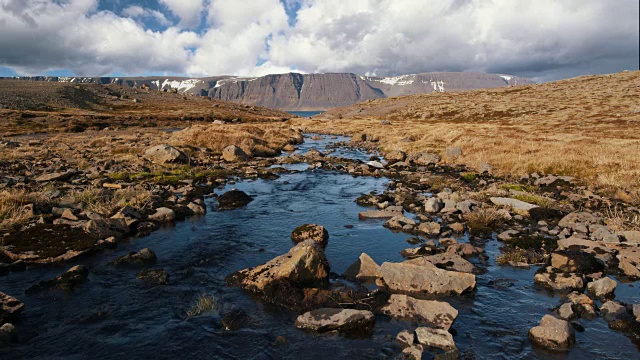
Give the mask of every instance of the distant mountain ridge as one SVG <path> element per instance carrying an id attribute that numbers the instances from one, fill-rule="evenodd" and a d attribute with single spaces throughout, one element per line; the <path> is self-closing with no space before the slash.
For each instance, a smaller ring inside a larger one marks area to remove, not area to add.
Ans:
<path id="1" fill-rule="evenodd" d="M 130 87 L 147 87 L 151 90 L 170 91 L 200 96 L 206 96 L 219 100 L 286 110 L 321 110 L 350 105 L 368 100 L 397 96 L 438 92 L 449 92 L 532 84 L 530 79 L 508 75 L 467 72 L 432 72 L 391 77 L 361 76 L 351 73 L 304 74 L 294 73 L 268 75 L 260 77 L 248 77 L 220 76 L 201 78 L 173 77 L 60 77 L 39 76 L 31 77 L 14 77 L 10 79 L 79 83 L 115 84 Z"/>

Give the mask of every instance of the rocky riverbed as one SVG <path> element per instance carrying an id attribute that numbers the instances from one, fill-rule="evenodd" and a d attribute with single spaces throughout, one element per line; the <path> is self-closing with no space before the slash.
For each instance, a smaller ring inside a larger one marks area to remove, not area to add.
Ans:
<path id="1" fill-rule="evenodd" d="M 441 164 L 439 157 L 430 153 L 410 156 L 398 151 L 377 157 L 375 140 L 361 134 L 350 139 L 317 135 L 291 143 L 286 157 L 252 159 L 232 146 L 220 156 L 164 144 L 155 146 L 142 135 L 135 146 L 146 162 L 118 162 L 72 149 L 57 150 L 46 140 L 23 138 L 4 143 L 5 147 L 37 148 L 50 154 L 48 158 L 3 160 L 1 181 L 5 189 L 21 188 L 46 194 L 25 205 L 28 219 L 4 230 L 0 284 L 2 306 L 0 352 L 8 358 L 32 358 L 44 356 L 153 357 L 235 357 L 322 358 L 330 350 L 339 358 L 458 358 L 637 358 L 640 298 L 634 282 L 640 277 L 640 234 L 637 227 L 638 208 L 597 195 L 573 178 L 538 174 L 516 179 L 495 178 L 489 174 Z M 80 169 L 80 159 L 94 161 Z M 456 148 L 446 152 L 456 157 Z"/>

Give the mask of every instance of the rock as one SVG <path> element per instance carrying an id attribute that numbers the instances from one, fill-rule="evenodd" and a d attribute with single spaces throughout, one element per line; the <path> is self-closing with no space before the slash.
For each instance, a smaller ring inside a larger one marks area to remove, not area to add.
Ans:
<path id="1" fill-rule="evenodd" d="M 100 239 L 104 239 L 109 237 L 113 237 L 120 238 L 129 233 L 130 231 L 125 219 L 119 218 L 109 218 L 111 219 L 90 220 L 84 225 L 83 230 L 87 233 Z"/>
<path id="2" fill-rule="evenodd" d="M 382 120 L 378 123 L 381 125 L 391 125 L 391 122 L 388 120 Z"/>
<path id="3" fill-rule="evenodd" d="M 189 202 L 191 203 L 187 204 L 187 208 L 191 210 L 192 211 L 194 215 L 202 215 L 206 214 L 206 208 L 193 202 Z"/>
<path id="4" fill-rule="evenodd" d="M 24 304 L 15 298 L 4 293 L 0 292 L 0 325 L 4 324 L 11 321 L 15 320 L 20 313 L 24 310 Z"/>
<path id="5" fill-rule="evenodd" d="M 473 208 L 477 205 L 474 201 L 466 200 L 464 201 L 458 202 L 455 206 L 456 209 L 459 210 L 462 214 L 466 214 L 472 212 Z"/>
<path id="6" fill-rule="evenodd" d="M 1 348 L 12 343 L 16 342 L 17 338 L 17 331 L 13 324 L 7 323 L 1 326 L 0 327 L 0 348 Z"/>
<path id="7" fill-rule="evenodd" d="M 418 231 L 419 231 L 430 236 L 437 236 L 440 234 L 441 228 L 440 224 L 436 222 L 427 222 L 425 223 L 420 223 L 418 227 Z"/>
<path id="8" fill-rule="evenodd" d="M 587 274 L 599 272 L 603 270 L 603 265 L 597 261 L 594 255 L 586 252 L 566 250 L 560 250 L 551 254 L 551 265 L 553 268 L 566 273 L 578 273 Z"/>
<path id="9" fill-rule="evenodd" d="M 416 164 L 425 166 L 439 163 L 441 159 L 437 154 L 429 153 L 419 153 L 414 155 L 409 159 L 411 160 Z"/>
<path id="10" fill-rule="evenodd" d="M 329 275 L 329 265 L 322 248 L 319 244 L 311 240 L 307 240 L 300 243 L 295 246 L 286 254 L 277 257 L 264 264 L 253 268 L 241 270 L 232 275 L 232 281 L 234 281 L 240 286 L 255 292 L 264 292 L 268 290 L 282 282 L 298 287 L 320 285 L 326 283 Z"/>
<path id="11" fill-rule="evenodd" d="M 615 261 L 614 250 L 609 248 L 604 243 L 578 238 L 573 236 L 569 238 L 558 240 L 558 251 L 564 250 L 579 251 L 590 254 L 593 254 L 598 261 L 607 266 L 611 266 Z"/>
<path id="12" fill-rule="evenodd" d="M 579 233 L 588 234 L 588 229 L 589 225 L 601 225 L 603 221 L 602 218 L 598 217 L 587 212 L 574 212 L 569 214 L 560 220 L 558 224 L 559 226 L 564 228 L 568 228 Z"/>
<path id="13" fill-rule="evenodd" d="M 411 346 L 404 348 L 401 353 L 397 358 L 397 359 L 408 360 L 422 360 L 423 356 L 423 353 L 424 349 L 422 345 L 411 345 Z"/>
<path id="14" fill-rule="evenodd" d="M 367 165 L 374 168 L 379 169 L 384 169 L 384 165 L 381 163 L 377 161 L 369 161 L 365 164 Z"/>
<path id="15" fill-rule="evenodd" d="M 64 219 L 72 221 L 76 221 L 80 220 L 71 210 L 71 209 L 66 208 L 63 212 L 61 216 Z"/>
<path id="16" fill-rule="evenodd" d="M 476 284 L 475 275 L 466 273 L 462 273 L 421 266 L 409 263 L 394 263 L 384 262 L 381 267 L 382 278 L 392 293 L 403 293 L 418 297 L 431 296 L 445 296 L 458 295 L 473 290 Z"/>
<path id="17" fill-rule="evenodd" d="M 336 331 L 344 333 L 350 333 L 355 332 L 362 333 L 366 333 L 372 330 L 375 323 L 375 318 L 372 312 L 365 310 L 321 308 L 302 314 L 296 319 L 295 326 L 300 329 L 313 331 L 321 333 L 323 332 Z"/>
<path id="18" fill-rule="evenodd" d="M 557 273 L 537 273 L 534 277 L 534 283 L 535 283 L 551 290 L 557 291 L 561 291 L 580 290 L 584 287 L 584 283 L 583 278 L 575 274 L 567 273 L 555 274 Z"/>
<path id="19" fill-rule="evenodd" d="M 237 306 L 224 306 L 220 312 L 220 320 L 225 329 L 231 331 L 236 331 L 242 328 L 247 323 L 250 318 L 245 310 Z"/>
<path id="20" fill-rule="evenodd" d="M 463 233 L 465 228 L 464 225 L 464 224 L 457 222 L 449 225 L 449 228 L 456 233 Z"/>
<path id="21" fill-rule="evenodd" d="M 176 213 L 171 209 L 165 207 L 161 207 L 156 209 L 155 208 L 155 213 L 151 215 L 148 216 L 148 220 L 160 223 L 164 223 L 173 222 L 176 218 Z"/>
<path id="22" fill-rule="evenodd" d="M 405 348 L 411 346 L 415 343 L 415 334 L 413 331 L 403 330 L 397 334 L 396 339 L 396 343 L 398 344 L 403 348 Z"/>
<path id="23" fill-rule="evenodd" d="M 115 219 L 124 219 L 127 226 L 131 226 L 136 223 L 140 221 L 143 217 L 138 210 L 130 206 L 125 206 L 120 210 L 113 216 L 110 218 Z"/>
<path id="24" fill-rule="evenodd" d="M 640 244 L 640 231 L 624 231 L 621 233 L 627 243 L 629 243 Z"/>
<path id="25" fill-rule="evenodd" d="M 557 311 L 558 315 L 561 319 L 568 320 L 570 320 L 576 316 L 576 314 L 573 310 L 573 305 L 571 302 L 567 302 L 560 306 Z"/>
<path id="26" fill-rule="evenodd" d="M 239 190 L 233 190 L 229 191 L 218 197 L 218 210 L 230 210 L 240 208 L 245 206 L 251 202 L 253 198 L 244 192 Z"/>
<path id="27" fill-rule="evenodd" d="M 165 270 L 161 269 L 145 269 L 137 274 L 137 278 L 150 284 L 157 285 L 165 285 L 169 284 L 169 277 Z"/>
<path id="28" fill-rule="evenodd" d="M 484 252 L 484 248 L 476 247 L 468 243 L 459 243 L 452 245 L 448 246 L 446 252 L 449 253 L 457 254 L 463 257 L 471 257 L 479 254 Z"/>
<path id="29" fill-rule="evenodd" d="M 626 312 L 626 308 L 619 303 L 614 301 L 608 301 L 602 305 L 600 309 L 600 313 L 603 318 L 607 321 L 612 321 L 617 319 L 618 317 Z"/>
<path id="30" fill-rule="evenodd" d="M 619 249 L 619 253 L 616 257 L 619 262 L 618 266 L 621 271 L 627 276 L 632 279 L 640 279 L 640 248 L 636 247 L 624 247 Z"/>
<path id="31" fill-rule="evenodd" d="M 454 146 L 450 146 L 445 149 L 445 158 L 452 161 L 456 159 L 462 155 L 462 151 L 460 147 Z"/>
<path id="32" fill-rule="evenodd" d="M 385 157 L 387 161 L 400 162 L 405 160 L 407 156 L 405 152 L 401 150 L 396 150 L 386 154 Z"/>
<path id="33" fill-rule="evenodd" d="M 424 207 L 426 212 L 429 213 L 436 213 L 440 212 L 443 208 L 444 204 L 441 200 L 437 198 L 432 197 L 425 201 Z"/>
<path id="34" fill-rule="evenodd" d="M 456 200 L 450 199 L 444 199 L 443 202 L 443 206 L 440 212 L 445 214 L 454 213 L 458 211 L 456 207 L 457 203 Z"/>
<path id="35" fill-rule="evenodd" d="M 547 349 L 553 351 L 567 351 L 575 342 L 575 335 L 568 321 L 564 320 L 558 319 L 550 315 L 545 315 L 542 319 L 539 325 L 529 330 L 529 338 L 533 344 Z"/>
<path id="36" fill-rule="evenodd" d="M 111 262 L 112 265 L 152 265 L 156 263 L 157 257 L 153 251 L 148 248 L 144 248 L 138 252 L 131 252 L 127 255 L 122 256 Z"/>
<path id="37" fill-rule="evenodd" d="M 454 253 L 441 253 L 439 254 L 422 257 L 427 261 L 433 264 L 438 268 L 443 269 L 460 272 L 472 273 L 475 268 L 474 265 L 460 256 Z"/>
<path id="38" fill-rule="evenodd" d="M 452 335 L 446 330 L 440 329 L 434 329 L 426 327 L 418 327 L 415 331 L 417 340 L 419 344 L 431 347 L 441 349 L 447 351 L 457 349 Z"/>
<path id="39" fill-rule="evenodd" d="M 360 220 L 371 219 L 388 219 L 392 218 L 396 216 L 403 216 L 403 213 L 401 211 L 381 210 L 367 210 L 369 211 L 360 212 L 359 214 L 359 218 Z"/>
<path id="40" fill-rule="evenodd" d="M 245 161 L 249 159 L 249 157 L 242 149 L 237 146 L 233 145 L 232 145 L 225 147 L 222 154 L 222 158 L 226 161 L 228 162 L 232 162 Z"/>
<path id="41" fill-rule="evenodd" d="M 63 172 L 58 172 L 46 174 L 41 175 L 35 179 L 36 182 L 40 182 L 61 181 L 66 181 L 68 180 L 76 174 L 76 171 L 72 170 L 67 171 Z"/>
<path id="42" fill-rule="evenodd" d="M 297 227 L 291 234 L 291 238 L 296 244 L 306 240 L 311 240 L 316 242 L 324 246 L 328 243 L 329 235 L 327 230 L 322 226 L 314 224 L 305 224 Z"/>
<path id="43" fill-rule="evenodd" d="M 89 273 L 88 269 L 81 265 L 78 265 L 71 268 L 61 275 L 58 276 L 53 279 L 41 282 L 27 289 L 26 293 L 31 294 L 50 289 L 54 289 L 54 288 L 62 290 L 69 291 L 83 284 L 86 280 Z"/>
<path id="44" fill-rule="evenodd" d="M 529 210 L 539 206 L 532 204 L 519 200 L 510 198 L 498 197 L 491 197 L 490 200 L 495 205 L 508 207 L 517 214 L 524 216 L 529 216 Z"/>
<path id="45" fill-rule="evenodd" d="M 145 156 L 155 163 L 162 164 L 174 164 L 187 163 L 189 160 L 188 156 L 183 152 L 172 146 L 167 144 L 161 144 L 147 149 L 145 152 Z"/>
<path id="46" fill-rule="evenodd" d="M 284 151 L 288 152 L 292 152 L 296 150 L 296 147 L 290 144 L 288 144 L 283 147 L 283 148 Z"/>
<path id="47" fill-rule="evenodd" d="M 498 240 L 503 241 L 508 241 L 514 239 L 520 232 L 516 230 L 507 230 L 497 235 Z"/>
<path id="48" fill-rule="evenodd" d="M 640 321 L 640 304 L 634 304 L 632 308 L 633 314 L 636 319 L 636 321 Z"/>
<path id="49" fill-rule="evenodd" d="M 570 176 L 562 176 L 549 175 L 539 178 L 533 183 L 537 186 L 557 186 L 562 185 L 573 182 L 575 178 Z"/>
<path id="50" fill-rule="evenodd" d="M 382 274 L 380 270 L 380 266 L 368 255 L 366 253 L 362 253 L 357 261 L 350 266 L 344 273 L 343 275 L 348 278 L 363 279 L 370 279 L 381 278 Z"/>
<path id="51" fill-rule="evenodd" d="M 394 217 L 386 221 L 384 225 L 383 226 L 390 229 L 395 230 L 412 229 L 416 225 L 415 221 L 412 220 L 404 216 L 394 216 Z"/>
<path id="52" fill-rule="evenodd" d="M 597 317 L 596 306 L 594 302 L 587 295 L 576 292 L 573 292 L 567 295 L 567 299 L 573 304 L 573 310 L 577 313 L 584 318 L 592 319 Z"/>
<path id="53" fill-rule="evenodd" d="M 602 298 L 609 297 L 613 297 L 614 293 L 617 286 L 617 282 L 609 277 L 606 277 L 592 282 L 587 285 L 587 291 L 596 297 Z"/>
<path id="54" fill-rule="evenodd" d="M 406 295 L 398 294 L 392 294 L 387 304 L 380 310 L 385 314 L 397 318 L 409 320 L 413 320 L 420 324 L 426 325 L 430 327 L 447 330 L 451 327 L 459 312 L 446 302 L 431 300 L 420 300 Z"/>
<path id="55" fill-rule="evenodd" d="M 351 141 L 352 142 L 362 142 L 367 140 L 367 135 L 364 133 L 356 133 L 352 136 Z"/>

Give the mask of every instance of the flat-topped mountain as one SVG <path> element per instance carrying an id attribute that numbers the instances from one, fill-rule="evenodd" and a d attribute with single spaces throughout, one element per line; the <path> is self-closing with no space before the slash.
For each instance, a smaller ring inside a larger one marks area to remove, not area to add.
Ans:
<path id="1" fill-rule="evenodd" d="M 321 110 L 350 105 L 364 101 L 395 96 L 441 92 L 450 92 L 531 84 L 531 80 L 515 76 L 466 72 L 435 72 L 388 77 L 362 76 L 350 73 L 305 74 L 293 73 L 268 75 L 260 77 L 243 77 L 221 76 L 202 78 L 170 77 L 33 77 L 20 77 L 16 79 L 42 81 L 79 83 L 116 84 L 123 86 L 147 88 L 151 90 L 172 91 L 200 96 L 207 96 L 214 99 L 252 105 L 289 110 Z"/>

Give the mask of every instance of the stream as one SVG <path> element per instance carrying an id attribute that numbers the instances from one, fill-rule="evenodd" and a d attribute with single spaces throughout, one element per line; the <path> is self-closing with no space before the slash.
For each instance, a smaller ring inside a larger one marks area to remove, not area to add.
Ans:
<path id="1" fill-rule="evenodd" d="M 235 187 L 255 197 L 246 208 L 216 213 L 214 198 L 206 198 L 208 214 L 161 228 L 150 235 L 119 244 L 117 248 L 59 267 L 34 268 L 0 277 L 0 290 L 25 302 L 25 310 L 15 324 L 19 331 L 20 343 L 0 349 L 1 359 L 176 359 L 380 359 L 396 357 L 400 350 L 393 341 L 400 330 L 416 328 L 415 324 L 377 315 L 374 334 L 368 339 L 350 339 L 342 336 L 309 334 L 294 328 L 296 313 L 260 302 L 243 290 L 225 286 L 225 278 L 234 271 L 258 265 L 286 252 L 292 247 L 291 230 L 304 223 L 315 223 L 325 226 L 331 236 L 326 251 L 333 272 L 340 274 L 365 251 L 378 263 L 404 261 L 398 252 L 411 246 L 406 241 L 411 235 L 393 232 L 383 227 L 383 221 L 358 221 L 358 212 L 367 210 L 353 202 L 361 193 L 383 192 L 389 180 L 384 178 L 360 177 L 323 170 L 308 170 L 306 166 L 292 165 L 289 172 L 274 180 L 245 180 L 215 191 L 220 194 Z M 528 330 L 560 303 L 560 298 L 534 286 L 533 279 L 536 267 L 526 270 L 497 266 L 494 261 L 501 244 L 490 238 L 485 247 L 489 259 L 484 263 L 472 258 L 473 263 L 486 269 L 486 273 L 477 276 L 477 289 L 474 293 L 447 300 L 460 312 L 451 330 L 463 359 L 639 359 L 640 353 L 637 347 L 624 334 L 610 330 L 603 319 L 577 320 L 586 330 L 576 333 L 577 344 L 566 354 L 553 354 L 533 347 L 527 338 Z M 135 278 L 140 269 L 115 267 L 108 264 L 113 259 L 147 246 L 159 256 L 156 268 L 166 269 L 171 283 L 165 286 L 150 286 Z M 244 309 L 249 314 L 245 325 L 237 331 L 224 330 L 215 312 L 187 318 L 186 311 L 204 294 L 215 295 L 220 308 L 235 307 Z M 75 264 L 85 265 L 90 271 L 88 282 L 72 292 L 51 291 L 25 296 L 25 290 L 40 281 L 53 278 Z M 640 293 L 633 283 L 619 283 L 615 300 L 640 304 Z M 341 137 L 325 137 L 321 140 L 306 139 L 296 152 L 303 153 L 313 148 L 324 152 L 332 143 L 348 140 Z M 341 147 L 330 155 L 367 161 L 370 154 Z M 286 344 L 276 345 L 277 337 L 286 337 Z M 466 242 L 464 235 L 457 241 Z"/>

